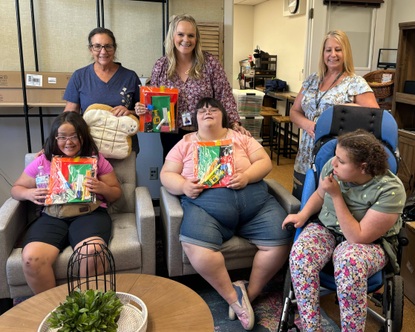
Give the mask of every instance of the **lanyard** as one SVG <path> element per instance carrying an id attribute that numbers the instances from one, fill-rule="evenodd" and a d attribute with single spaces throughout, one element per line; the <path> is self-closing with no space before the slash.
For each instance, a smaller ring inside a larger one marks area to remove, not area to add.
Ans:
<path id="1" fill-rule="evenodd" d="M 332 83 L 326 91 L 318 98 L 319 88 L 316 91 L 315 99 L 316 101 L 316 110 L 317 110 L 322 99 L 326 94 L 334 85 L 341 76 L 343 75 L 344 71 L 343 71 L 341 72 L 340 72 Z"/>

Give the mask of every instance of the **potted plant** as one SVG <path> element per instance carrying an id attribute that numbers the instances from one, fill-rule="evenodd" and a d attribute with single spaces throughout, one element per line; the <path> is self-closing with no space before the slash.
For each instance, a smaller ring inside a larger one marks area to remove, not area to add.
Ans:
<path id="1" fill-rule="evenodd" d="M 85 332 L 94 331 L 105 331 L 110 332 L 117 331 L 118 326 L 117 321 L 122 310 L 123 304 L 114 291 L 103 292 L 98 290 L 89 289 L 85 291 L 75 290 L 66 297 L 66 301 L 60 304 L 51 314 L 47 321 L 51 328 L 57 328 L 59 332 L 68 332 L 81 331 Z"/>

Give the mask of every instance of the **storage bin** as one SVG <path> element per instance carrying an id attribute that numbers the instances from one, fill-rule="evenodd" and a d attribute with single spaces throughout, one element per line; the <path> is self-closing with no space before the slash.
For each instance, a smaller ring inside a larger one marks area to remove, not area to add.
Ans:
<path id="1" fill-rule="evenodd" d="M 240 116 L 255 116 L 259 114 L 263 103 L 264 93 L 260 91 L 249 89 L 244 90 L 240 90 L 234 89 L 233 92 L 237 105 L 237 109 Z"/>
<path id="2" fill-rule="evenodd" d="M 254 138 L 260 138 L 261 136 L 261 132 L 262 124 L 264 117 L 262 116 L 241 116 L 241 122 L 242 126 L 250 132 Z"/>

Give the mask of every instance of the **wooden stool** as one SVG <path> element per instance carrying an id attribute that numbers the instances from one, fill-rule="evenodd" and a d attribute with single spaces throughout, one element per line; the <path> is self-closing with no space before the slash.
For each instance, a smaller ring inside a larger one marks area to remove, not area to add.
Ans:
<path id="1" fill-rule="evenodd" d="M 279 157 L 281 153 L 291 158 L 291 154 L 295 154 L 298 152 L 293 149 L 293 134 L 292 130 L 293 128 L 293 124 L 291 121 L 289 116 L 272 116 L 272 124 L 271 122 L 272 127 L 271 132 L 270 142 L 271 160 L 276 144 L 277 161 L 277 165 L 279 165 Z M 281 133 L 283 128 L 284 130 L 284 134 L 283 147 L 281 147 Z M 275 145 L 274 142 L 274 137 L 275 131 L 277 134 Z"/>
<path id="2" fill-rule="evenodd" d="M 261 138 L 263 139 L 262 144 L 264 146 L 270 146 L 270 139 L 271 135 L 270 135 L 272 116 L 276 116 L 279 114 L 278 110 L 272 107 L 262 106 L 261 108 L 260 115 L 264 117 L 261 130 Z"/>

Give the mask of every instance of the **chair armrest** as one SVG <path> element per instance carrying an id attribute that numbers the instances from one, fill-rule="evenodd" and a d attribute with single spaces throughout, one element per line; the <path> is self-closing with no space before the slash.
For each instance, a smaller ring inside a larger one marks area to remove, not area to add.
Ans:
<path id="1" fill-rule="evenodd" d="M 182 259 L 183 255 L 182 248 L 179 238 L 180 228 L 183 216 L 183 210 L 180 203 L 179 197 L 171 194 L 162 186 L 160 190 L 160 212 L 161 220 L 164 230 L 164 243 L 166 255 L 166 260 L 168 272 L 170 277 L 183 275 L 183 264 Z"/>
<path id="2" fill-rule="evenodd" d="M 276 181 L 272 179 L 264 179 L 268 186 L 269 193 L 275 197 L 280 204 L 288 214 L 295 213 L 299 212 L 301 202 L 295 197 L 284 187 Z"/>
<path id="3" fill-rule="evenodd" d="M 10 197 L 0 208 L 0 281 L 0 298 L 6 298 L 10 297 L 6 274 L 6 263 L 20 234 L 22 233 L 27 223 L 27 202 L 23 201 L 18 201 Z"/>
<path id="4" fill-rule="evenodd" d="M 155 275 L 156 271 L 156 241 L 155 218 L 155 214 L 150 193 L 147 187 L 137 187 L 135 190 L 135 200 L 136 220 L 138 236 L 139 240 L 142 245 L 142 261 L 143 259 L 142 273 Z"/>

